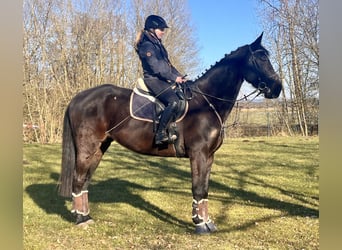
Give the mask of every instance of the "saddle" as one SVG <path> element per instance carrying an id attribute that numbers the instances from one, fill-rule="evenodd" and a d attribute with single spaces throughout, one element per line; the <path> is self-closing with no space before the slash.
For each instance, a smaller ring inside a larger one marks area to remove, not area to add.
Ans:
<path id="1" fill-rule="evenodd" d="M 139 78 L 137 83 L 132 92 L 130 99 L 130 116 L 135 119 L 143 121 L 152 122 L 154 133 L 157 129 L 157 125 L 161 116 L 161 113 L 165 110 L 165 105 L 156 98 L 148 89 L 143 80 L 144 79 Z M 171 122 L 168 129 L 169 133 L 177 134 L 176 123 L 181 121 L 185 116 L 188 110 L 188 103 L 181 88 L 177 87 L 174 89 L 180 100 L 177 114 L 175 114 L 175 122 Z"/>
<path id="2" fill-rule="evenodd" d="M 145 121 L 158 123 L 161 113 L 165 110 L 165 105 L 156 98 L 148 89 L 143 80 L 143 79 L 139 78 L 136 87 L 134 87 L 130 99 L 130 115 L 135 119 Z M 175 122 L 180 122 L 185 116 L 187 112 L 188 108 L 188 102 L 186 101 L 181 89 L 177 89 L 176 92 L 179 97 L 180 95 L 179 109 L 178 107 L 179 112 L 175 115 L 176 119 Z"/>

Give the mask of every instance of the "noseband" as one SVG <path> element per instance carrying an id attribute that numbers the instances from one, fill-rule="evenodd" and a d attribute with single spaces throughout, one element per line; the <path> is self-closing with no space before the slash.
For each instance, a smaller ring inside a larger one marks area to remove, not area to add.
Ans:
<path id="1" fill-rule="evenodd" d="M 259 92 L 259 94 L 257 95 L 263 94 L 267 94 L 271 92 L 271 90 L 263 80 L 262 82 L 260 75 L 258 78 L 258 85 L 257 89 Z M 264 50 L 258 49 L 260 50 L 252 51 L 251 46 L 247 46 L 249 47 L 250 54 L 251 52 L 251 58 L 250 56 L 253 65 L 258 72 L 261 72 L 260 67 L 257 62 L 255 57 L 255 53 L 259 52 L 257 51 L 263 51 L 264 53 Z M 276 74 L 275 72 L 270 78 L 274 77 L 272 76 Z"/>
<path id="2" fill-rule="evenodd" d="M 266 83 L 260 80 L 260 77 L 259 80 L 258 87 L 257 89 L 259 90 L 259 94 L 257 95 L 263 94 L 267 94 L 271 92 L 271 90 L 267 85 L 266 87 Z"/>

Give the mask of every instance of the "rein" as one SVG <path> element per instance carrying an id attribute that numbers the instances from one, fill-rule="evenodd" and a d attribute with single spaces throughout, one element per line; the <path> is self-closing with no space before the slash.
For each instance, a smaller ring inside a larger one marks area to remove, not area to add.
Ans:
<path id="1" fill-rule="evenodd" d="M 212 109 L 219 121 L 221 127 L 221 131 L 222 131 L 226 128 L 230 127 L 235 126 L 239 123 L 237 121 L 238 113 L 238 108 L 239 102 L 245 100 L 245 101 L 249 100 L 247 98 L 259 91 L 248 103 L 252 102 L 255 98 L 262 94 L 265 88 L 266 88 L 264 85 L 260 86 L 247 95 L 245 95 L 241 98 L 236 100 L 228 99 L 217 97 L 201 91 L 197 85 L 197 90 L 192 88 L 190 89 L 194 92 L 202 95 L 202 96 L 208 104 L 211 109 Z M 208 97 L 224 102 L 229 102 L 235 104 L 236 102 L 236 110 L 234 122 L 230 125 L 226 126 L 223 126 L 224 123 L 223 123 L 222 119 L 214 105 L 209 101 L 207 97 Z M 258 84 L 261 85 L 261 84 L 262 83 Z"/>
<path id="2" fill-rule="evenodd" d="M 192 89 L 191 90 L 196 93 L 201 94 L 203 96 L 209 97 L 223 102 L 229 102 L 233 103 L 238 102 L 244 100 L 248 101 L 247 100 L 247 98 L 254 94 L 258 91 L 260 92 L 250 101 L 252 101 L 258 96 L 263 93 L 263 91 L 262 93 L 263 88 L 260 88 L 256 89 L 247 95 L 245 95 L 241 98 L 236 100 L 228 99 L 217 97 L 207 93 L 202 92 L 198 87 L 199 86 L 196 86 L 198 90 Z"/>

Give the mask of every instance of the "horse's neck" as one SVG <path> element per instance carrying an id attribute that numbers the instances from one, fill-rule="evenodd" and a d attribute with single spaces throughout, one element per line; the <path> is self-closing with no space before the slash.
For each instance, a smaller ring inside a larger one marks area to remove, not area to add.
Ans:
<path id="1" fill-rule="evenodd" d="M 202 92 L 207 94 L 211 96 L 215 96 L 217 98 L 209 98 L 212 105 L 213 104 L 217 111 L 220 115 L 224 122 L 227 118 L 234 105 L 241 87 L 243 80 L 240 70 L 236 65 L 232 64 L 225 64 L 215 66 L 204 75 L 203 79 L 199 79 L 198 86 Z"/>

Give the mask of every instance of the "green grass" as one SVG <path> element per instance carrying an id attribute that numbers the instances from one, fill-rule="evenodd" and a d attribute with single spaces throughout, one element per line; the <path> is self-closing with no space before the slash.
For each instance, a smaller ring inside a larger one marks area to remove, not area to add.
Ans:
<path id="1" fill-rule="evenodd" d="M 71 201 L 57 196 L 56 185 L 60 169 L 61 145 L 24 145 L 23 170 L 23 216 L 24 248 L 29 249 L 319 249 L 319 234 L 318 143 L 318 137 L 307 138 L 274 137 L 268 138 L 228 139 L 216 153 L 211 176 L 209 195 L 209 213 L 219 230 L 217 233 L 206 236 L 194 236 L 191 218 L 191 207 L 192 199 L 189 161 L 185 159 L 151 157 L 135 154 L 115 144 L 111 146 L 98 167 L 89 190 L 91 214 L 96 223 L 84 229 L 74 226 L 72 217 L 70 213 Z"/>

